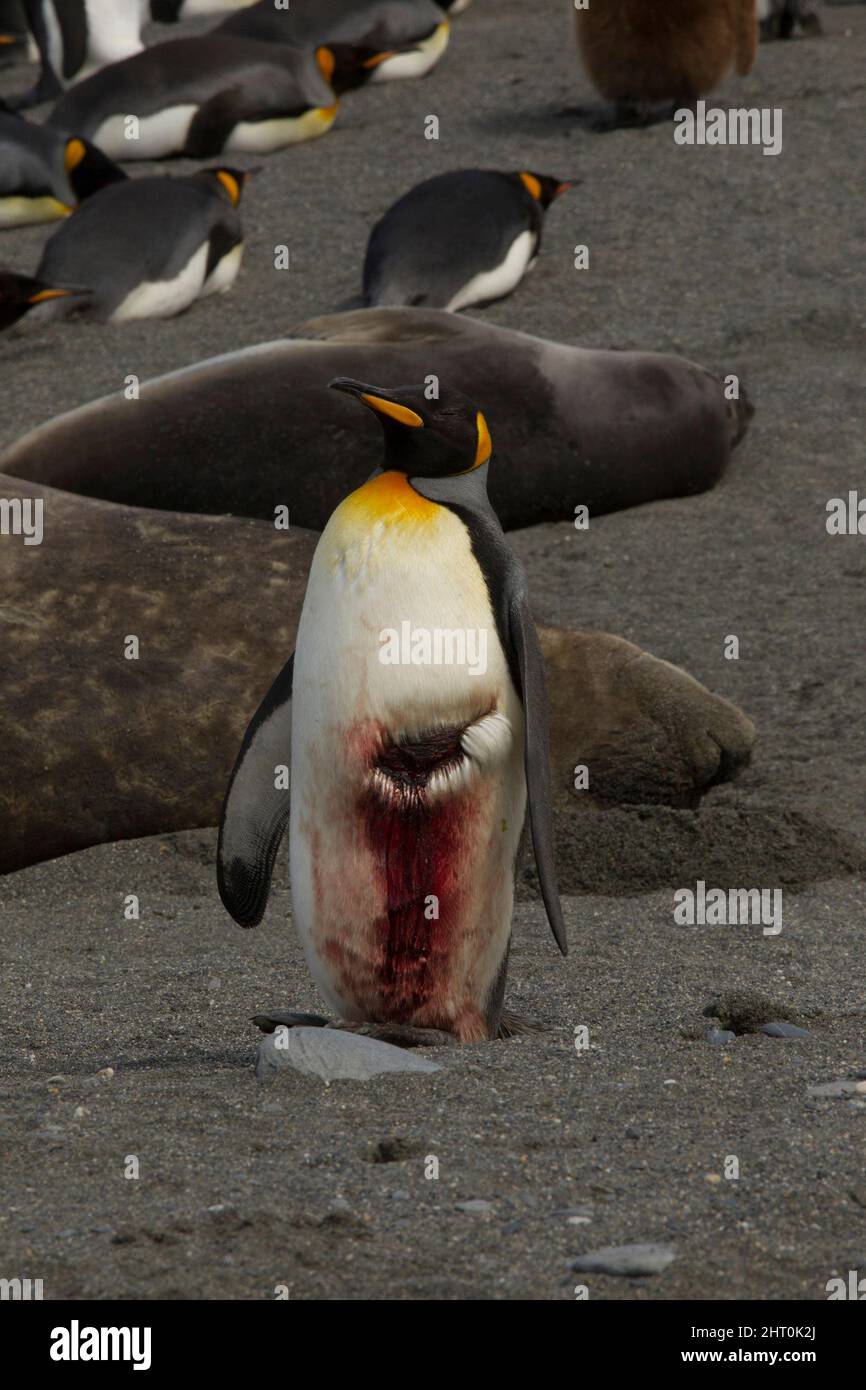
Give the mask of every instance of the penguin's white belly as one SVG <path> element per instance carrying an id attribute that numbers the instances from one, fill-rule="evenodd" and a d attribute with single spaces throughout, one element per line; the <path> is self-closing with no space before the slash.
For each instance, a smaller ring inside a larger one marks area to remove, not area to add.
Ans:
<path id="1" fill-rule="evenodd" d="M 227 292 L 231 287 L 239 272 L 243 253 L 243 243 L 238 243 L 220 259 L 205 282 L 200 293 L 200 297 L 204 297 L 214 294 Z"/>
<path id="2" fill-rule="evenodd" d="M 111 321 L 123 321 L 133 319 L 170 317 L 183 311 L 201 294 L 204 283 L 209 249 L 209 243 L 205 241 L 176 276 L 168 281 L 144 281 L 135 288 L 110 315 Z"/>
<path id="3" fill-rule="evenodd" d="M 180 20 L 201 16 L 208 16 L 220 13 L 234 11 L 244 8 L 256 3 L 256 0 L 184 0 L 179 15 Z"/>
<path id="4" fill-rule="evenodd" d="M 323 135 L 331 128 L 337 113 L 337 105 L 327 108 L 314 108 L 298 117 L 289 117 L 247 122 L 241 121 L 233 129 L 224 147 L 224 151 L 258 154 L 264 154 Z"/>
<path id="5" fill-rule="evenodd" d="M 12 195 L 0 198 L 0 228 L 8 228 L 36 224 L 60 219 L 68 215 L 71 208 L 51 196 L 31 197 Z"/>
<path id="6" fill-rule="evenodd" d="M 493 269 L 476 274 L 451 300 L 446 307 L 450 311 L 454 312 L 474 304 L 492 301 L 507 295 L 518 285 L 533 262 L 537 243 L 537 236 L 532 230 L 526 230 L 518 235 L 501 264 Z"/>
<path id="7" fill-rule="evenodd" d="M 184 104 L 166 108 L 149 116 L 138 118 L 132 114 L 114 114 L 101 123 L 91 138 L 108 157 L 120 161 L 159 159 L 183 150 L 191 123 L 198 109 L 195 104 Z"/>
<path id="8" fill-rule="evenodd" d="M 408 52 L 396 54 L 393 58 L 386 59 L 375 68 L 372 78 L 373 83 L 397 79 L 422 77 L 430 71 L 440 59 L 448 46 L 450 27 L 447 20 L 436 27 L 433 33 Z"/>
<path id="9" fill-rule="evenodd" d="M 372 529 L 363 542 L 343 553 L 326 530 L 313 565 L 298 634 L 294 666 L 290 846 L 293 915 L 311 971 L 328 1003 L 343 1018 L 446 1028 L 465 1040 L 487 1037 L 486 1007 L 508 946 L 513 902 L 513 864 L 524 818 L 523 715 L 497 635 L 486 589 L 461 522 L 445 510 L 438 540 L 423 539 L 440 561 L 433 575 L 408 555 L 406 533 Z M 468 661 L 384 664 L 382 633 L 398 632 L 408 620 L 414 633 L 486 631 L 486 655 L 471 675 Z M 423 751 L 424 771 L 413 760 Z"/>
<path id="10" fill-rule="evenodd" d="M 118 4 L 118 0 L 85 0 L 88 29 L 88 48 L 85 66 L 76 77 L 76 82 L 111 63 L 117 62 L 144 50 L 140 32 L 141 15 L 139 6 L 130 7 L 128 3 Z"/>

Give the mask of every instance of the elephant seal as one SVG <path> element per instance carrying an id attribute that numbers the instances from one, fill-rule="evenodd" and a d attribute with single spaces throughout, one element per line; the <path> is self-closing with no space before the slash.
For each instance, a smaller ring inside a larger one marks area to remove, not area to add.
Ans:
<path id="1" fill-rule="evenodd" d="M 696 363 L 668 354 L 588 350 L 567 346 L 439 310 L 376 308 L 317 318 L 298 328 L 292 337 L 217 357 L 143 384 L 137 402 L 119 392 L 67 413 L 29 432 L 0 459 L 0 471 L 77 493 L 131 505 L 210 514 L 229 512 L 272 520 L 276 506 L 289 506 L 292 524 L 320 530 L 343 497 L 363 482 L 378 462 L 377 426 L 369 419 L 357 430 L 350 402 L 326 387 L 338 375 L 396 385 L 407 380 L 455 382 L 479 404 L 499 442 L 498 469 L 491 483 L 491 502 L 505 529 L 572 517 L 580 504 L 596 514 L 709 489 L 720 479 L 753 411 L 745 395 L 729 401 L 718 378 Z"/>
<path id="2" fill-rule="evenodd" d="M 91 845 L 217 824 L 224 788 L 247 720 L 292 648 L 317 535 L 300 529 L 282 532 L 262 522 L 141 510 L 87 499 L 0 475 L 0 627 L 7 677 L 0 691 L 0 718 L 6 731 L 3 777 L 0 781 L 0 873 Z M 755 729 L 744 715 L 678 670 L 611 635 L 540 628 L 550 693 L 554 784 L 563 803 L 581 809 L 591 805 L 588 792 L 568 793 L 575 764 L 589 765 L 592 795 L 602 804 L 639 800 L 683 804 L 748 762 Z"/>

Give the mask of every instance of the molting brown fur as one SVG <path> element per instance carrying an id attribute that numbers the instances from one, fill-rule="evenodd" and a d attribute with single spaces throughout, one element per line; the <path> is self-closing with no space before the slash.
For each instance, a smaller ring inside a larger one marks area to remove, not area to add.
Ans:
<path id="1" fill-rule="evenodd" d="M 715 87 L 733 66 L 741 76 L 750 72 L 757 52 L 758 30 L 755 0 L 593 0 L 588 9 L 574 11 L 578 45 L 587 72 L 603 97 L 618 103 L 692 102 Z"/>

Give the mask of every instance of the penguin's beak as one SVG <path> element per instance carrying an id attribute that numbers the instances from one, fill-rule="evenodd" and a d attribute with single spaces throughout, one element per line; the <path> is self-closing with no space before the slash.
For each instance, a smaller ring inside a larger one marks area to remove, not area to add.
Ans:
<path id="1" fill-rule="evenodd" d="M 63 297 L 77 297 L 89 295 L 92 291 L 82 288 L 58 287 L 42 288 L 30 296 L 27 302 L 32 305 Z"/>
<path id="2" fill-rule="evenodd" d="M 369 70 L 374 69 L 387 60 L 398 55 L 396 50 L 392 51 L 387 51 L 379 53 L 363 61 L 362 67 Z"/>
<path id="3" fill-rule="evenodd" d="M 554 198 L 557 198 L 576 186 L 582 181 L 580 180 L 561 181 L 557 186 L 554 192 Z"/>
<path id="4" fill-rule="evenodd" d="M 423 428 L 423 420 L 415 411 L 401 402 L 397 393 L 391 390 L 345 377 L 337 377 L 329 382 L 329 387 L 355 397 L 376 414 L 413 428 Z"/>

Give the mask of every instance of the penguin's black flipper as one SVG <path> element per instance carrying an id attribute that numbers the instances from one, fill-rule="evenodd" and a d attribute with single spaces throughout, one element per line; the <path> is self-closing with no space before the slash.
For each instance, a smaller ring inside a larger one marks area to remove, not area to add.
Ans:
<path id="1" fill-rule="evenodd" d="M 191 158 L 211 158 L 222 152 L 233 130 L 249 111 L 250 107 L 249 95 L 238 84 L 217 93 L 200 106 L 190 125 L 185 142 L 184 153 Z"/>
<path id="2" fill-rule="evenodd" d="M 554 937 L 563 955 L 567 954 L 567 941 L 554 865 L 551 808 L 551 789 L 546 682 L 542 653 L 525 591 L 520 585 L 513 593 L 508 611 L 509 635 L 519 671 L 525 723 L 524 755 L 528 805 L 534 852 L 544 904 Z"/>
<path id="3" fill-rule="evenodd" d="M 229 913 L 243 928 L 258 925 L 267 906 L 274 861 L 289 818 L 290 791 L 275 783 L 287 780 L 281 770 L 290 766 L 291 736 L 291 705 L 294 653 L 269 689 L 249 725 L 231 775 L 221 815 L 217 859 L 217 877 L 220 896 Z"/>

